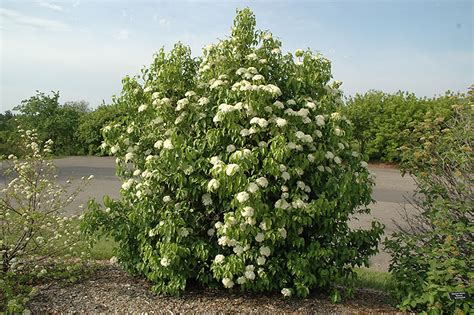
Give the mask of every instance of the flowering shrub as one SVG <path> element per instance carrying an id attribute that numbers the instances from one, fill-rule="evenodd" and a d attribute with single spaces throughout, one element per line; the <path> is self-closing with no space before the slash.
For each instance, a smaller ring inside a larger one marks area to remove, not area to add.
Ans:
<path id="1" fill-rule="evenodd" d="M 189 49 L 178 43 L 167 56 L 162 49 L 140 77 L 123 79 L 123 92 L 117 101 L 128 106 L 129 115 L 124 123 L 104 127 L 104 148 L 116 156 L 117 173 L 123 180 L 120 200 L 104 199 L 106 210 L 102 212 L 98 204 L 92 203 L 86 216 L 90 230 L 99 229 L 115 238 L 119 245 L 116 254 L 121 265 L 132 272 L 143 275 L 155 283 L 154 291 L 175 294 L 184 290 L 188 280 L 192 279 L 209 286 L 237 287 L 252 291 L 280 291 L 285 296 L 306 296 L 311 288 L 320 287 L 328 288 L 336 283 L 346 282 L 353 277 L 352 267 L 366 265 L 369 257 L 375 253 L 382 229 L 375 221 L 370 230 L 350 230 L 347 223 L 350 216 L 358 212 L 367 212 L 373 183 L 361 155 L 351 148 L 352 133 L 350 122 L 334 110 L 341 101 L 340 82 L 331 82 L 330 62 L 319 54 L 315 55 L 310 51 L 297 50 L 295 54 L 282 54 L 279 41 L 268 32 L 255 31 L 255 18 L 249 9 L 238 11 L 230 37 L 204 49 L 202 58 L 192 59 Z M 339 295 L 334 290 L 333 301 L 339 300 Z"/>
<path id="2" fill-rule="evenodd" d="M 36 279 L 43 278 L 51 271 L 55 271 L 61 262 L 58 258 L 80 257 L 85 255 L 84 246 L 77 246 L 83 239 L 74 216 L 64 217 L 65 207 L 74 201 L 77 195 L 90 178 L 85 180 L 74 189 L 69 182 L 63 186 L 58 183 L 51 157 L 53 143 L 50 139 L 42 145 L 39 140 L 36 132 L 29 130 L 20 130 L 20 141 L 17 145 L 22 157 L 22 161 L 13 155 L 9 155 L 7 163 L 11 165 L 3 174 L 8 180 L 0 195 L 0 309 L 4 308 L 9 312 L 15 313 L 22 310 L 24 302 L 22 295 L 27 296 L 31 290 L 30 283 Z M 68 271 L 73 266 L 68 262 Z"/>

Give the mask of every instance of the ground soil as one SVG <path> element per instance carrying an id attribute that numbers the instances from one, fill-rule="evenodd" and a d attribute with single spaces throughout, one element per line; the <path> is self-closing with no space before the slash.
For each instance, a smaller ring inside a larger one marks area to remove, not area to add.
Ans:
<path id="1" fill-rule="evenodd" d="M 295 298 L 285 299 L 279 294 L 245 294 L 238 291 L 216 290 L 203 289 L 195 286 L 188 289 L 185 294 L 179 297 L 157 296 L 151 292 L 151 284 L 143 279 L 130 276 L 118 267 L 108 262 L 101 262 L 95 271 L 83 280 L 71 285 L 65 285 L 58 282 L 43 285 L 38 288 L 38 292 L 30 301 L 27 306 L 32 313 L 136 313 L 232 313 L 279 314 L 283 313 L 300 314 L 306 313 L 331 314 L 397 314 L 396 310 L 389 302 L 389 297 L 383 292 L 365 289 L 358 289 L 354 297 L 339 304 L 332 304 L 326 294 L 314 292 L 306 299 L 299 299 Z"/>

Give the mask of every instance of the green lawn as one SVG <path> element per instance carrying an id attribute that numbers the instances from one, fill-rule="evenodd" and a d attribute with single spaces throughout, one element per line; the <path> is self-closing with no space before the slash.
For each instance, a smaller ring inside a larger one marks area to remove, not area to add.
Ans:
<path id="1" fill-rule="evenodd" d="M 100 239 L 97 243 L 95 243 L 91 251 L 92 258 L 96 260 L 106 260 L 110 259 L 113 255 L 113 249 L 116 245 L 115 241 L 109 239 L 103 238 L 104 239 Z"/>
<path id="2" fill-rule="evenodd" d="M 388 292 L 394 288 L 394 281 L 390 273 L 377 271 L 366 268 L 356 268 L 355 270 L 358 276 L 356 283 L 356 287 L 373 289 L 381 291 Z"/>

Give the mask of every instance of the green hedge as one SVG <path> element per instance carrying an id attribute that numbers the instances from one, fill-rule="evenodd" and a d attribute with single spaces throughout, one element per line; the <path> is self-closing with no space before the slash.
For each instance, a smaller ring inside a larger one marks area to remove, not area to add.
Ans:
<path id="1" fill-rule="evenodd" d="M 424 122 L 438 120 L 447 121 L 453 116 L 452 106 L 458 104 L 465 104 L 467 100 L 464 94 L 456 94 L 449 91 L 442 96 L 430 98 L 420 98 L 412 93 L 399 91 L 393 95 L 378 91 L 370 91 L 364 94 L 357 94 L 348 100 L 342 111 L 353 122 L 355 135 L 362 151 L 367 153 L 370 159 L 391 162 L 398 162 L 401 158 L 400 148 L 405 144 L 415 126 Z"/>
<path id="2" fill-rule="evenodd" d="M 119 106 L 115 105 L 103 105 L 81 117 L 81 119 L 75 134 L 81 144 L 83 150 L 83 154 L 92 155 L 98 155 L 105 154 L 99 149 L 104 139 L 102 133 L 102 128 L 107 125 L 113 122 L 119 123 L 126 117 L 127 113 L 125 109 L 121 109 Z"/>

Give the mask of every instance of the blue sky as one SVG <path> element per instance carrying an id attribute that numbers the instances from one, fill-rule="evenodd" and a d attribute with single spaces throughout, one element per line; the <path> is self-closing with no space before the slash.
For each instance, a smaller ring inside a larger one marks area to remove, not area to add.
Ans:
<path id="1" fill-rule="evenodd" d="M 346 96 L 374 89 L 390 92 L 405 90 L 414 92 L 420 96 L 433 96 L 449 90 L 465 92 L 474 81 L 474 62 L 473 39 L 474 1 L 361 1 L 171 1 L 44 1 L 0 0 L 1 98 L 1 111 L 9 110 L 37 91 L 60 90 L 61 102 L 86 99 L 92 107 L 111 100 L 111 96 L 120 92 L 122 78 L 126 75 L 138 74 L 141 68 L 151 62 L 153 53 L 163 46 L 168 50 L 178 40 L 190 46 L 195 56 L 200 55 L 202 47 L 228 35 L 237 8 L 250 7 L 257 16 L 257 29 L 268 29 L 283 41 L 283 51 L 294 51 L 299 48 L 309 48 L 322 53 L 332 61 L 334 78 L 344 82 L 342 88 Z"/>

